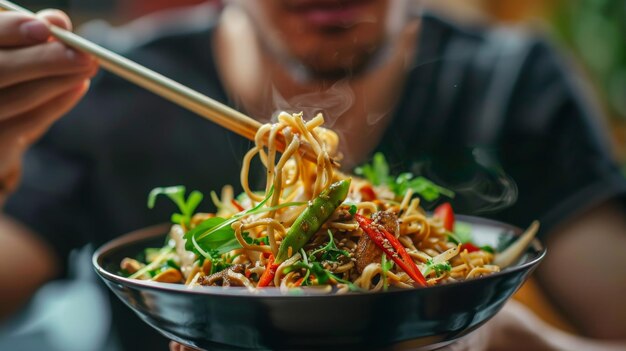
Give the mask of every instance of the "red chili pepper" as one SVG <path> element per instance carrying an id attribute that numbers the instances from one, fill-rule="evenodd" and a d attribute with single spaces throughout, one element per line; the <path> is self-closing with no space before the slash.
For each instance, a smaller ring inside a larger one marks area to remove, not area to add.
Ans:
<path id="1" fill-rule="evenodd" d="M 460 249 L 461 253 L 463 250 L 467 250 L 469 253 L 474 252 L 481 251 L 481 249 L 473 244 L 468 242 L 461 245 Z"/>
<path id="2" fill-rule="evenodd" d="M 268 261 L 266 266 L 266 270 L 264 272 L 261 276 L 257 285 L 257 287 L 267 287 L 273 282 L 276 271 L 279 265 L 278 264 L 274 264 L 274 257 L 275 256 L 271 255 Z"/>
<path id="3" fill-rule="evenodd" d="M 434 212 L 434 216 L 442 219 L 444 228 L 451 232 L 454 230 L 454 223 L 455 221 L 454 214 L 451 204 L 446 202 L 442 204 L 435 208 Z"/>
<path id="4" fill-rule="evenodd" d="M 241 212 L 242 211 L 244 211 L 244 209 L 235 199 L 231 199 L 231 203 L 237 210 Z"/>
<path id="5" fill-rule="evenodd" d="M 425 279 L 421 272 L 404 247 L 392 234 L 385 230 L 371 225 L 372 220 L 356 213 L 355 218 L 362 229 L 378 247 L 402 269 L 409 275 L 414 282 L 416 286 L 421 286 L 425 287 L 427 284 Z M 390 243 L 392 247 L 385 245 L 386 242 Z"/>
<path id="6" fill-rule="evenodd" d="M 368 185 L 364 185 L 366 186 L 361 187 L 359 191 L 360 191 L 362 198 L 363 201 L 372 201 L 376 199 L 377 199 L 376 193 L 372 187 Z"/>
<path id="7" fill-rule="evenodd" d="M 250 278 L 251 274 L 251 270 L 247 268 L 246 270 L 245 268 L 245 276 L 246 278 Z"/>
<path id="8" fill-rule="evenodd" d="M 299 279 L 295 282 L 294 281 L 294 286 L 298 287 L 301 286 L 304 280 L 304 277 L 302 277 Z"/>

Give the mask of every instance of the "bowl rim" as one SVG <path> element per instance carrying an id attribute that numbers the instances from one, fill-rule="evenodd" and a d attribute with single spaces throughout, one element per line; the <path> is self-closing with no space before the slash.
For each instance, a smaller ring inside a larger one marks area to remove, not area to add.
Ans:
<path id="1" fill-rule="evenodd" d="M 529 247 L 536 252 L 536 257 L 526 262 L 489 275 L 458 282 L 421 288 L 407 289 L 395 289 L 386 291 L 366 292 L 355 292 L 344 294 L 313 294 L 302 293 L 294 294 L 282 292 L 279 288 L 271 287 L 253 291 L 243 287 L 212 287 L 190 288 L 184 285 L 126 278 L 110 272 L 100 265 L 100 260 L 107 254 L 130 244 L 147 239 L 164 235 L 172 224 L 168 223 L 163 223 L 135 230 L 114 239 L 100 246 L 94 253 L 92 257 L 93 268 L 100 277 L 114 283 L 141 289 L 155 290 L 173 293 L 214 296 L 279 298 L 283 299 L 300 298 L 340 298 L 361 296 L 407 294 L 425 290 L 432 292 L 457 286 L 466 286 L 472 284 L 478 284 L 485 280 L 489 280 L 523 271 L 539 264 L 547 254 L 547 248 L 539 238 L 534 238 Z M 521 228 L 499 221 L 480 217 L 464 215 L 457 215 L 456 218 L 466 222 L 500 227 L 506 230 L 516 232 L 516 236 L 523 232 Z"/>

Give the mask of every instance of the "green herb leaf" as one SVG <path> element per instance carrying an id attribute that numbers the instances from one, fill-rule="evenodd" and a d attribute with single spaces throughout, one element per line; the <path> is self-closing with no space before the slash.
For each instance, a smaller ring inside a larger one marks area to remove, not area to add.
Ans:
<path id="1" fill-rule="evenodd" d="M 404 195 L 408 190 L 412 190 L 416 194 L 428 201 L 434 201 L 443 195 L 452 198 L 455 194 L 450 190 L 435 184 L 433 182 L 422 176 L 416 177 L 411 173 L 402 173 L 396 178 L 394 182 L 390 183 L 389 186 L 394 193 L 399 196 Z"/>
<path id="2" fill-rule="evenodd" d="M 157 198 L 160 194 L 166 196 L 178 206 L 180 213 L 173 214 L 171 218 L 172 222 L 187 226 L 189 226 L 191 218 L 199 205 L 203 198 L 202 193 L 195 191 L 191 192 L 189 196 L 185 199 L 186 188 L 183 186 L 175 186 L 171 187 L 156 188 L 151 191 L 148 198 L 148 208 L 153 209 Z"/>
<path id="3" fill-rule="evenodd" d="M 234 231 L 231 227 L 231 224 L 246 215 L 264 212 L 262 208 L 272 196 L 273 192 L 273 187 L 265 199 L 254 207 L 242 213 L 235 215 L 228 219 L 217 217 L 207 219 L 192 230 L 188 231 L 184 236 L 186 241 L 185 245 L 186 249 L 208 258 L 213 258 L 210 251 L 214 251 L 222 254 L 231 250 L 241 247 L 235 237 Z"/>
<path id="4" fill-rule="evenodd" d="M 488 245 L 485 245 L 480 247 L 481 250 L 484 251 L 488 252 L 492 254 L 495 254 L 495 252 L 494 248 Z"/>
<path id="5" fill-rule="evenodd" d="M 193 229 L 184 234 L 185 242 L 185 249 L 202 255 L 202 256 L 214 258 L 216 254 L 219 255 L 241 247 L 235 236 L 234 230 L 229 225 L 225 225 L 228 220 L 218 217 L 214 217 L 206 220 Z M 200 236 L 205 233 L 211 233 L 209 235 Z"/>
<path id="6" fill-rule="evenodd" d="M 353 216 L 357 213 L 357 206 L 355 204 L 351 204 L 349 209 L 349 213 Z"/>
<path id="7" fill-rule="evenodd" d="M 421 273 L 426 277 L 429 273 L 434 271 L 436 276 L 439 277 L 446 272 L 452 271 L 451 270 L 451 266 L 450 262 L 434 263 L 432 259 L 429 259 L 426 263 L 426 269 Z"/>
<path id="8" fill-rule="evenodd" d="M 321 254 L 320 257 L 320 261 L 330 261 L 335 262 L 339 260 L 339 256 L 344 256 L 349 257 L 349 252 L 339 249 L 336 245 L 331 231 L 328 229 L 329 242 L 325 245 L 311 252 L 309 256 L 311 260 L 315 260 L 317 254 Z"/>
<path id="9" fill-rule="evenodd" d="M 376 153 L 373 157 L 371 164 L 364 164 L 363 166 L 355 168 L 355 173 L 364 177 L 369 180 L 372 184 L 377 185 L 388 184 L 390 179 L 389 171 L 389 167 L 387 161 L 382 153 Z"/>
<path id="10" fill-rule="evenodd" d="M 321 285 L 329 283 L 332 280 L 339 283 L 346 284 L 351 291 L 363 291 L 351 282 L 347 280 L 342 279 L 338 277 L 331 272 L 325 269 L 320 262 L 313 262 L 307 263 L 300 261 L 295 263 L 286 269 L 285 273 L 298 269 L 305 269 L 307 272 L 305 276 L 305 281 L 308 279 L 309 275 L 313 275 L 316 277 L 318 285 Z"/>
<path id="11" fill-rule="evenodd" d="M 382 153 L 375 153 L 371 164 L 366 164 L 355 169 L 355 173 L 367 179 L 374 185 L 386 185 L 398 196 L 403 196 L 410 189 L 416 194 L 428 201 L 433 201 L 437 199 L 442 195 L 448 197 L 453 198 L 455 194 L 450 190 L 436 184 L 422 176 L 416 177 L 411 173 L 402 173 L 395 177 L 391 176 L 388 163 Z"/>
<path id="12" fill-rule="evenodd" d="M 394 263 L 392 260 L 388 260 L 385 254 L 384 256 L 384 253 L 381 257 L 381 264 L 382 274 L 381 274 L 383 282 L 383 290 L 386 291 L 388 290 L 388 283 L 387 274 L 393 267 Z"/>
<path id="13" fill-rule="evenodd" d="M 252 238 L 248 232 L 243 232 L 242 235 L 244 239 L 248 244 L 255 245 L 259 245 L 263 244 L 265 245 L 269 245 L 269 238 L 268 236 L 264 236 L 260 238 Z"/>

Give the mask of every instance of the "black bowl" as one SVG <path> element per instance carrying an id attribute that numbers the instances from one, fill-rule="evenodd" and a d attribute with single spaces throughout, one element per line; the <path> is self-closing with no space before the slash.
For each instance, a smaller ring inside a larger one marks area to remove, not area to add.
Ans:
<path id="1" fill-rule="evenodd" d="M 472 331 L 493 317 L 528 277 L 545 255 L 546 250 L 536 239 L 517 265 L 488 276 L 462 282 L 426 288 L 370 293 L 357 293 L 345 295 L 286 295 L 275 289 L 266 289 L 257 295 L 242 288 L 211 287 L 188 289 L 182 285 L 133 280 L 117 275 L 119 264 L 124 257 L 133 257 L 147 247 L 157 247 L 162 245 L 169 226 L 158 226 L 137 231 L 121 237 L 101 247 L 93 256 L 94 267 L 107 286 L 142 319 L 168 338 L 193 347 L 212 350 L 227 349 L 301 349 L 357 348 L 362 349 L 382 348 L 390 346 L 426 350 L 438 348 Z M 506 224 L 474 217 L 457 216 L 461 221 L 471 223 L 475 240 L 480 244 L 495 244 L 499 235 L 519 235 L 522 230 Z"/>

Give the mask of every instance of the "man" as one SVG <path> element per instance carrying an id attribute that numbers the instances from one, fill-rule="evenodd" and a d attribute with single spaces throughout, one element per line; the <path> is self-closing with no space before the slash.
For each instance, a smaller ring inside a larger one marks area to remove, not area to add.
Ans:
<path id="1" fill-rule="evenodd" d="M 579 92 L 563 62 L 543 43 L 513 33 L 464 31 L 433 16 L 418 16 L 407 1 L 234 1 L 218 18 L 216 11 L 177 14 L 185 19 L 186 26 L 170 26 L 165 20 L 145 23 L 142 29 L 158 26 L 168 29 L 151 33 L 130 46 L 126 55 L 214 98 L 233 105 L 264 123 L 277 109 L 303 110 L 308 116 L 320 110 L 326 114 L 328 125 L 341 133 L 344 168 L 350 169 L 375 151 L 384 151 L 397 171 L 418 169 L 433 175 L 460 194 L 457 207 L 467 212 L 475 208 L 474 194 L 462 191 L 478 174 L 485 183 L 488 189 L 477 194 L 484 208 L 493 199 L 492 182 L 511 194 L 509 183 L 475 165 L 473 149 L 492 149 L 499 164 L 517 183 L 519 197 L 515 204 L 494 217 L 522 226 L 538 217 L 551 252 L 537 273 L 546 291 L 585 334 L 596 338 L 626 339 L 626 305 L 618 303 L 626 287 L 626 223 L 621 202 L 626 185 L 611 159 L 594 112 Z M 41 21 L 13 13 L 0 13 L 0 182 L 5 196 L 12 192 L 0 223 L 0 280 L 6 303 L 2 305 L 5 316 L 23 302 L 41 283 L 63 274 L 63 260 L 71 249 L 88 242 L 100 243 L 130 230 L 166 219 L 168 208 L 150 212 L 143 208 L 146 195 L 153 186 L 183 184 L 206 193 L 227 183 L 236 183 L 240 159 L 250 143 L 111 75 L 99 77 L 92 91 L 70 114 L 45 130 L 80 101 L 96 68 L 94 61 L 51 40 Z M 135 334 L 119 328 L 120 337 L 129 349 L 150 347 Z M 65 15 L 47 10 L 39 18 L 64 27 L 71 26 Z M 470 190 L 483 189 L 485 184 L 473 184 Z M 198 17 L 209 26 L 195 26 Z"/>

